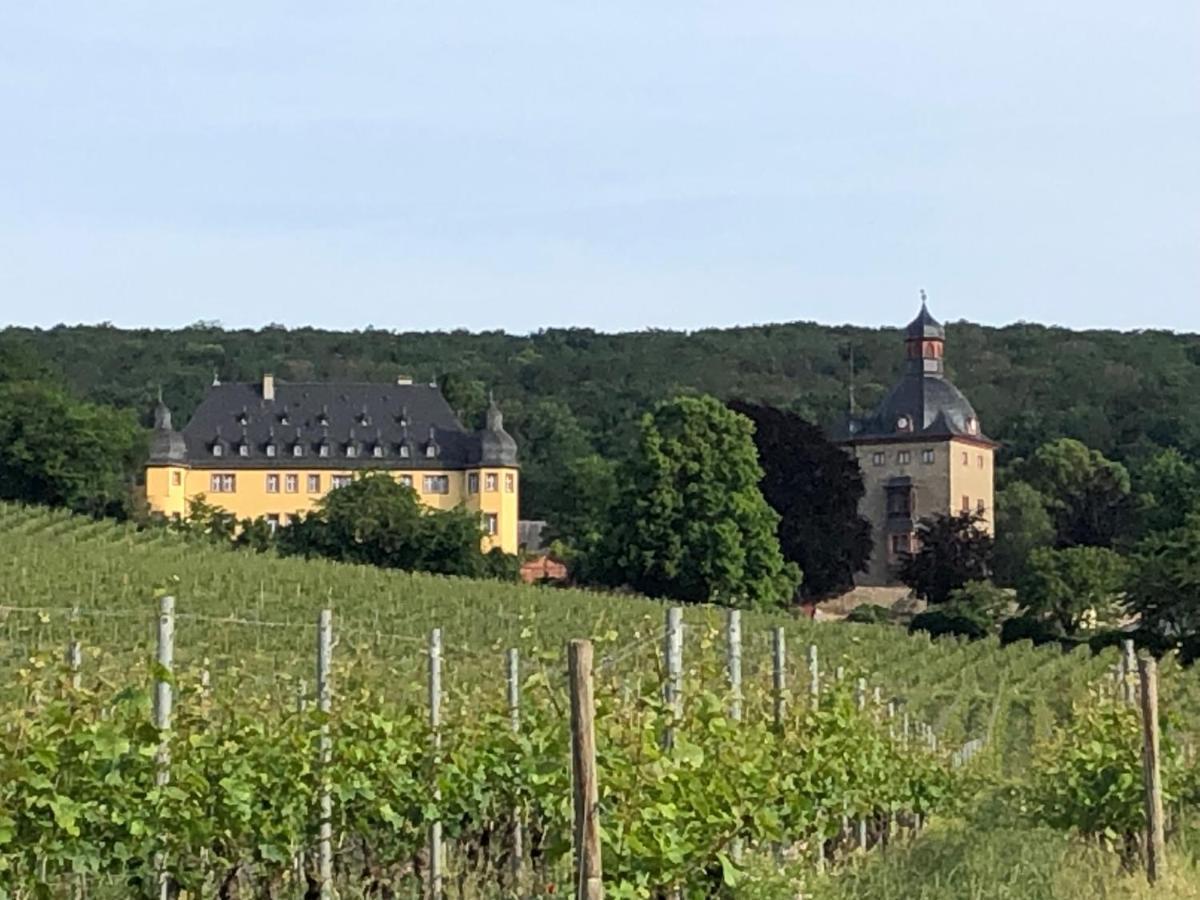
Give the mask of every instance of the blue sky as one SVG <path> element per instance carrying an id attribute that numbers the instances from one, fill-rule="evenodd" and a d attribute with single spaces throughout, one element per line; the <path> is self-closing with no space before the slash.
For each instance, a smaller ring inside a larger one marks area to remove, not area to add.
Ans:
<path id="1" fill-rule="evenodd" d="M 922 286 L 941 318 L 1200 331 L 1200 7 L 1193 0 L 946 3 L 473 2 L 157 2 L 10 4 L 0 17 L 0 322 L 49 325 L 62 321 L 170 326 L 211 318 L 235 327 L 278 322 L 342 328 L 499 328 L 519 332 L 550 326 L 691 328 L 801 319 L 889 326 L 910 318 Z"/>

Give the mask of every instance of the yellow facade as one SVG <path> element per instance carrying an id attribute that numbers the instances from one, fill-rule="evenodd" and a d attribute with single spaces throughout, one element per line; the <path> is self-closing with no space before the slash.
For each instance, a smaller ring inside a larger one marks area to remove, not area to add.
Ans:
<path id="1" fill-rule="evenodd" d="M 335 468 L 273 467 L 244 467 L 217 468 L 150 464 L 146 470 L 146 497 L 150 510 L 169 517 L 186 516 L 191 502 L 198 496 L 244 520 L 263 518 L 283 524 L 296 513 L 307 512 L 342 479 L 349 480 L 363 469 L 341 471 Z M 385 469 L 395 478 L 410 484 L 428 507 L 444 510 L 460 506 L 482 513 L 487 533 L 481 542 L 485 551 L 498 547 L 506 553 L 518 553 L 519 470 L 510 467 L 486 467 L 461 470 L 417 469 Z M 444 491 L 437 479 L 445 478 Z"/>
<path id="2" fill-rule="evenodd" d="M 968 511 L 981 514 L 981 527 L 994 534 L 994 449 L 992 445 L 959 438 L 933 440 L 889 440 L 856 443 L 850 447 L 863 475 L 865 491 L 858 512 L 872 524 L 873 549 L 868 569 L 857 579 L 863 585 L 885 585 L 895 582 L 895 572 L 904 551 L 894 544 L 895 538 L 912 533 L 920 519 L 938 515 L 956 515 Z M 888 514 L 888 484 L 907 478 L 911 485 L 911 510 L 907 519 Z M 918 549 L 910 543 L 909 550 Z"/>

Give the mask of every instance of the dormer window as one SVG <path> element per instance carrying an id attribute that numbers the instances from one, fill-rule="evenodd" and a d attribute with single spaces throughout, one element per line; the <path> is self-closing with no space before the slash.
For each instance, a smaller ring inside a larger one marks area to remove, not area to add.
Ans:
<path id="1" fill-rule="evenodd" d="M 410 457 L 410 448 L 408 444 L 401 444 L 399 447 L 399 456 L 406 459 Z"/>
<path id="2" fill-rule="evenodd" d="M 249 423 L 249 418 L 247 410 L 244 407 L 239 414 L 237 420 L 240 425 L 244 426 Z"/>
<path id="3" fill-rule="evenodd" d="M 329 457 L 330 453 L 330 446 L 326 443 L 322 443 L 319 447 L 318 453 L 320 457 L 325 458 Z"/>
<path id="4" fill-rule="evenodd" d="M 251 454 L 249 452 L 250 450 L 249 445 L 243 442 L 238 445 L 238 455 L 241 457 L 247 457 Z"/>
<path id="5" fill-rule="evenodd" d="M 212 455 L 215 457 L 223 457 L 223 446 L 219 443 L 215 443 L 212 447 Z"/>
<path id="6" fill-rule="evenodd" d="M 979 425 L 977 418 L 973 416 L 967 418 L 966 423 L 967 433 L 974 434 L 978 433 Z"/>
<path id="7" fill-rule="evenodd" d="M 896 426 L 897 431 L 907 432 L 912 430 L 912 420 L 907 416 L 902 415 L 897 419 Z"/>
<path id="8" fill-rule="evenodd" d="M 302 457 L 304 454 L 304 449 L 303 444 L 297 443 L 292 446 L 292 455 L 295 457 Z"/>
<path id="9" fill-rule="evenodd" d="M 277 455 L 277 449 L 276 445 L 272 443 L 266 445 L 265 450 L 266 456 L 270 458 L 275 458 Z"/>
<path id="10" fill-rule="evenodd" d="M 372 455 L 376 458 L 382 458 L 384 455 L 384 447 L 380 444 L 375 444 L 372 451 Z"/>
<path id="11" fill-rule="evenodd" d="M 357 447 L 353 444 L 348 444 L 345 449 L 345 455 L 349 458 L 353 458 L 357 456 Z"/>
<path id="12" fill-rule="evenodd" d="M 437 445 L 431 443 L 426 446 L 425 454 L 427 458 L 435 458 L 437 455 Z"/>

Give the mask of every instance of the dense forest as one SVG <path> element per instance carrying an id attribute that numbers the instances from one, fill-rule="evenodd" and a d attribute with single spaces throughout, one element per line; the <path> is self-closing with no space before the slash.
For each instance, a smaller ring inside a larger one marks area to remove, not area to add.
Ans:
<path id="1" fill-rule="evenodd" d="M 853 356 L 855 399 L 865 409 L 876 403 L 900 373 L 903 349 L 898 328 L 873 329 L 796 323 L 688 332 L 665 331 L 605 334 L 586 329 L 548 330 L 529 335 L 465 332 L 401 333 L 379 330 L 340 332 L 271 326 L 258 330 L 225 330 L 210 322 L 175 330 L 122 329 L 110 326 L 61 326 L 46 330 L 10 328 L 0 332 L 0 380 L 15 373 L 62 379 L 70 392 L 88 400 L 136 410 L 146 423 L 159 386 L 179 421 L 185 421 L 212 380 L 256 380 L 267 370 L 286 380 L 390 380 L 401 374 L 437 381 L 468 423 L 482 415 L 488 390 L 495 392 L 527 463 L 524 516 L 545 515 L 545 483 L 556 478 L 543 470 L 565 457 L 593 450 L 606 458 L 624 454 L 639 416 L 661 399 L 692 391 L 768 404 L 829 425 L 847 410 Z M 1073 437 L 1113 459 L 1135 464 L 1162 447 L 1176 447 L 1191 459 L 1200 456 L 1200 335 L 1157 332 L 1074 331 L 1024 323 L 996 329 L 959 321 L 947 327 L 947 372 L 973 402 L 988 433 L 1003 442 L 1002 465 L 1029 454 L 1035 447 L 1059 437 Z M 909 310 L 898 310 L 897 326 L 905 324 Z"/>

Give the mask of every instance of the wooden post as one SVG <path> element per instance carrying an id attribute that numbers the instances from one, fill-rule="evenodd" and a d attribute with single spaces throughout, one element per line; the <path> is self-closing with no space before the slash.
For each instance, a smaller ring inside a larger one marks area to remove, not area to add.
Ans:
<path id="1" fill-rule="evenodd" d="M 519 669 L 519 651 L 515 647 L 507 651 L 506 666 L 507 694 L 511 729 L 514 734 L 520 733 L 520 692 Z M 524 854 L 523 841 L 523 821 L 522 810 L 513 809 L 512 835 L 510 853 L 510 860 L 514 889 L 519 892 L 519 888 Z"/>
<path id="2" fill-rule="evenodd" d="M 782 732 L 786 711 L 786 654 L 785 633 L 783 627 L 777 626 L 772 631 L 773 685 L 774 705 L 773 720 L 776 728 Z"/>
<path id="3" fill-rule="evenodd" d="M 441 742 L 440 725 L 442 645 L 442 634 L 440 628 L 435 628 L 430 633 L 428 653 L 429 657 L 428 687 L 429 715 L 435 758 L 440 755 Z M 429 850 L 429 900 L 441 900 L 443 893 L 444 866 L 442 839 L 442 824 L 440 819 L 431 823 L 428 836 Z M 435 785 L 434 792 L 435 803 L 441 800 L 440 790 Z"/>
<path id="4" fill-rule="evenodd" d="M 730 608 L 727 612 L 726 629 L 727 668 L 731 692 L 730 717 L 733 721 L 740 721 L 742 717 L 742 639 L 740 610 Z"/>
<path id="5" fill-rule="evenodd" d="M 306 851 L 303 842 L 293 856 L 293 877 L 295 882 L 297 897 L 302 900 L 306 897 L 307 889 L 305 874 L 306 866 Z M 296 712 L 301 715 L 305 713 L 307 708 L 307 687 L 305 679 L 298 679 L 296 687 Z"/>
<path id="6" fill-rule="evenodd" d="M 1135 672 L 1139 672 L 1134 643 L 1132 639 L 1124 639 L 1122 643 L 1122 654 L 1119 666 L 1121 686 L 1121 696 L 1125 703 L 1131 706 L 1136 704 L 1136 691 L 1134 681 Z"/>
<path id="7" fill-rule="evenodd" d="M 668 607 L 666 614 L 666 629 L 664 641 L 664 650 L 666 677 L 663 687 L 664 701 L 670 712 L 671 720 L 664 731 L 663 746 L 667 749 L 673 748 L 675 722 L 682 714 L 682 670 L 683 632 L 682 609 L 678 607 Z"/>
<path id="8" fill-rule="evenodd" d="M 855 701 L 856 709 L 861 713 L 865 711 L 867 699 L 867 686 L 865 678 L 859 677 L 856 682 L 855 689 Z M 861 816 L 857 823 L 857 844 L 864 853 L 867 849 L 868 837 L 868 826 L 866 816 Z"/>
<path id="9" fill-rule="evenodd" d="M 593 649 L 590 640 L 572 640 L 568 649 L 569 686 L 571 710 L 571 729 L 576 900 L 602 900 L 604 893 L 603 889 L 598 804 L 599 793 L 595 759 L 593 676 Z"/>
<path id="10" fill-rule="evenodd" d="M 727 670 L 731 694 L 729 714 L 732 721 L 739 723 L 742 719 L 742 638 L 740 610 L 731 608 L 727 610 L 726 623 L 726 638 Z M 741 838 L 734 838 L 730 845 L 730 856 L 735 865 L 741 865 L 743 857 L 743 844 Z"/>
<path id="11" fill-rule="evenodd" d="M 156 674 L 153 709 L 155 727 L 160 737 L 156 755 L 155 784 L 160 787 L 168 785 L 170 776 L 170 752 L 168 731 L 171 725 L 173 702 L 172 684 L 170 679 L 173 672 L 175 617 L 175 602 L 173 596 L 160 597 L 156 649 Z M 160 900 L 168 900 L 172 891 L 166 865 L 165 854 L 160 851 L 155 858 L 156 878 Z"/>
<path id="12" fill-rule="evenodd" d="M 1146 869 L 1148 881 L 1153 885 L 1165 876 L 1166 870 L 1163 803 L 1159 755 L 1158 690 L 1157 665 L 1155 660 L 1151 657 L 1139 659 L 1143 736 L 1143 761 L 1145 788 L 1145 806 L 1147 825 L 1146 850 Z"/>
<path id="13" fill-rule="evenodd" d="M 332 695 L 331 672 L 333 640 L 331 610 L 321 610 L 318 619 L 316 681 L 318 708 L 324 714 L 319 731 L 319 761 L 321 773 L 319 805 L 318 854 L 318 880 L 320 900 L 333 900 L 332 844 L 332 798 L 328 772 L 332 756 L 332 744 L 330 728 L 327 718 L 332 708 Z"/>
<path id="14" fill-rule="evenodd" d="M 818 650 L 816 644 L 809 644 L 807 651 L 807 661 L 809 673 L 811 706 L 815 710 L 819 707 L 820 684 L 818 656 Z"/>
<path id="15" fill-rule="evenodd" d="M 81 643 L 76 640 L 70 640 L 64 655 L 64 662 L 69 672 L 71 689 L 76 692 L 81 688 L 81 676 L 82 656 Z"/>

